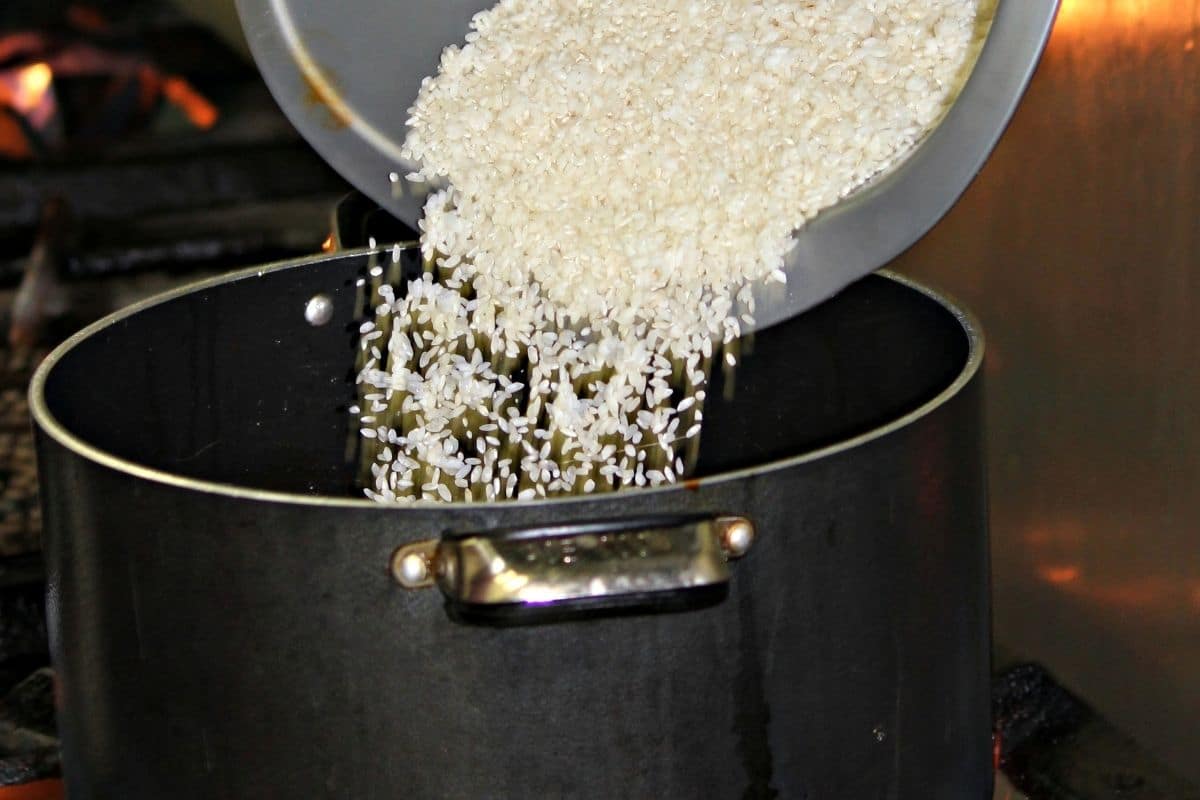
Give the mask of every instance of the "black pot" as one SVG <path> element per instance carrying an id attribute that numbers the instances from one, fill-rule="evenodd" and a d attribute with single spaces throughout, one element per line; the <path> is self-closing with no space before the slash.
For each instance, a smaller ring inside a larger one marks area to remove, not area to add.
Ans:
<path id="1" fill-rule="evenodd" d="M 706 412 L 698 479 L 669 488 L 535 502 L 385 508 L 357 498 L 348 444 L 355 282 L 367 259 L 358 252 L 244 272 L 140 305 L 80 332 L 45 361 L 32 386 L 43 487 L 54 659 L 61 682 L 60 723 L 71 799 L 98 798 L 833 798 L 985 798 L 991 793 L 988 566 L 979 409 L 980 334 L 971 318 L 929 291 L 897 276 L 873 275 L 812 312 L 763 333 L 738 369 L 731 402 L 717 379 Z M 506 594 L 480 565 L 481 555 L 506 559 L 499 572 L 553 590 L 575 566 L 592 578 L 560 596 Z M 305 318 L 306 301 L 320 292 L 333 299 L 333 322 L 314 328 Z"/>

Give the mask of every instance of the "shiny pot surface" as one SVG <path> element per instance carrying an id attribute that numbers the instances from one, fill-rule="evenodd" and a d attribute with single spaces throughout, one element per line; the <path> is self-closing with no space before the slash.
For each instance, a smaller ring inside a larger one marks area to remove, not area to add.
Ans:
<path id="1" fill-rule="evenodd" d="M 735 374 L 731 401 L 717 378 L 710 392 L 697 479 L 670 488 L 524 503 L 381 507 L 355 497 L 350 422 L 356 281 L 369 256 L 356 252 L 245 272 L 146 303 L 82 331 L 47 360 L 32 386 L 46 521 L 54 659 L 61 682 L 60 726 L 71 798 L 403 797 L 408 798 L 982 798 L 990 796 L 989 625 L 986 513 L 979 419 L 981 338 L 969 317 L 921 287 L 891 276 L 873 275 L 812 312 L 760 334 Z M 551 555 L 528 560 L 561 571 L 583 547 L 605 595 L 538 604 L 449 579 L 481 552 L 506 554 L 525 582 L 517 556 L 535 545 Z M 422 552 L 434 588 L 405 588 L 404 548 Z M 321 327 L 305 321 L 306 303 L 321 292 L 333 300 L 333 319 Z M 746 520 L 754 534 L 744 555 L 730 550 L 729 520 Z"/>

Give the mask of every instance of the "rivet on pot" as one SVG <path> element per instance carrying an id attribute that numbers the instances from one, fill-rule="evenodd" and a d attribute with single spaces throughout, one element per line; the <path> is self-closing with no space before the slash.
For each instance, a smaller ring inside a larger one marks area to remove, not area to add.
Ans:
<path id="1" fill-rule="evenodd" d="M 315 327 L 326 325 L 332 318 L 334 311 L 333 299 L 328 295 L 323 293 L 312 296 L 307 303 L 305 309 L 305 318 L 309 324 Z"/>
<path id="2" fill-rule="evenodd" d="M 402 579 L 405 583 L 412 584 L 419 583 L 425 580 L 428 576 L 429 571 L 425 560 L 419 555 L 415 553 L 408 553 L 401 561 L 399 568 Z"/>
<path id="3" fill-rule="evenodd" d="M 394 552 L 390 565 L 392 576 L 402 587 L 409 589 L 422 589 L 434 584 L 433 556 L 436 551 L 436 541 L 423 541 L 401 547 Z"/>
<path id="4" fill-rule="evenodd" d="M 720 528 L 720 537 L 721 545 L 727 556 L 731 558 L 738 558 L 746 554 L 754 542 L 756 534 L 754 525 L 749 519 L 742 517 L 724 517 L 717 521 Z"/>

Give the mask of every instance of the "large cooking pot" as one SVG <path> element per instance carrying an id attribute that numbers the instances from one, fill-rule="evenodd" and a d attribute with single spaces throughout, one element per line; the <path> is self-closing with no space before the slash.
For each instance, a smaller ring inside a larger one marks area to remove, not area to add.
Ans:
<path id="1" fill-rule="evenodd" d="M 45 360 L 31 387 L 43 486 L 54 662 L 61 682 L 59 719 L 71 798 L 604 798 L 982 798 L 991 796 L 988 563 L 979 410 L 980 333 L 971 317 L 919 285 L 893 275 L 873 275 L 810 313 L 761 334 L 727 386 L 712 386 L 696 479 L 668 488 L 533 502 L 383 507 L 360 498 L 350 449 L 356 282 L 371 256 L 361 251 L 242 272 L 157 298 L 106 319 L 75 336 Z"/>

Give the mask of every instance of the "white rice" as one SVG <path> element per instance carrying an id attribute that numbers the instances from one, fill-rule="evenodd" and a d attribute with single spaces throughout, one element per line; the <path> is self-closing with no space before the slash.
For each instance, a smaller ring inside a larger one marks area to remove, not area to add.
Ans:
<path id="1" fill-rule="evenodd" d="M 662 0 L 649 4 L 634 0 L 504 0 L 474 18 L 464 46 L 446 48 L 436 77 L 426 79 L 412 109 L 404 155 L 421 166 L 408 180 L 449 186 L 428 197 L 420 240 L 431 273 L 407 286 L 378 291 L 376 325 L 364 328 L 362 385 L 375 388 L 389 424 L 366 423 L 363 436 L 394 444 L 405 458 L 377 471 L 368 495 L 384 501 L 529 499 L 550 494 L 660 484 L 684 477 L 684 443 L 700 435 L 704 389 L 717 342 L 730 366 L 737 360 L 729 346 L 754 319 L 750 283 L 787 280 L 782 267 L 797 227 L 900 159 L 941 117 L 961 83 L 980 30 L 980 0 Z M 524 386 L 514 389 L 513 370 L 524 365 Z"/>

